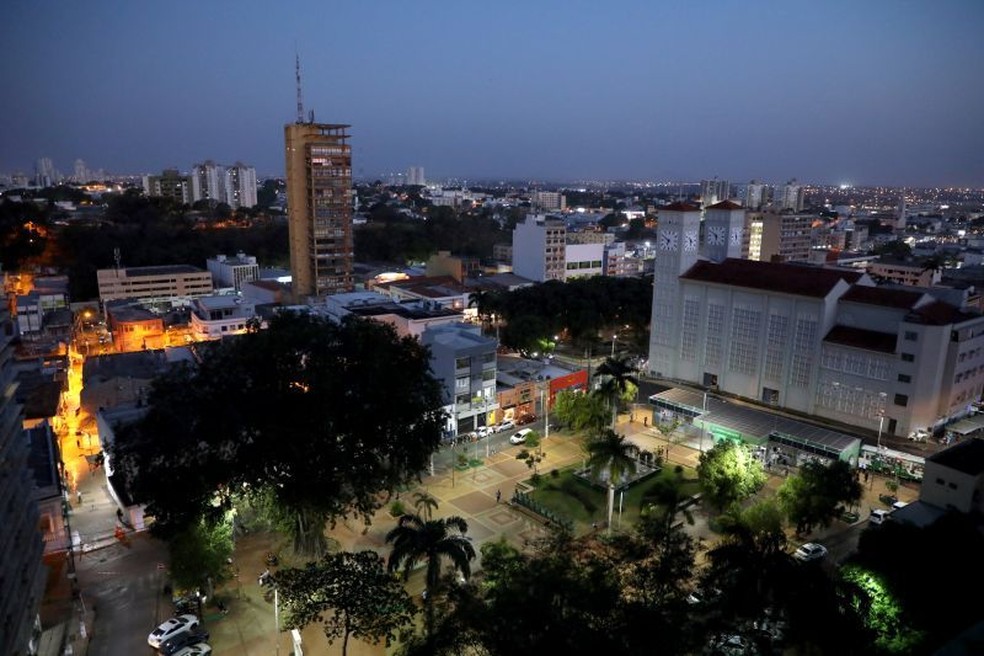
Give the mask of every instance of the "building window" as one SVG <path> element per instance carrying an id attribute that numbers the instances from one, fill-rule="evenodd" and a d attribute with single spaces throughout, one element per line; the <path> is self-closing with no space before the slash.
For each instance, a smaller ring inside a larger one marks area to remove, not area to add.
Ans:
<path id="1" fill-rule="evenodd" d="M 907 341 L 916 341 L 918 336 L 917 332 L 911 331 L 904 331 L 904 339 Z"/>
<path id="2" fill-rule="evenodd" d="M 468 368 L 470 364 L 467 356 L 462 358 L 456 358 L 455 365 L 456 369 Z"/>
<path id="3" fill-rule="evenodd" d="M 911 383 L 911 377 L 910 375 L 902 374 L 898 374 L 898 382 L 905 383 Z"/>
<path id="4" fill-rule="evenodd" d="M 898 406 L 903 406 L 903 407 L 907 406 L 908 400 L 908 395 L 896 394 L 894 398 L 894 404 Z"/>
<path id="5" fill-rule="evenodd" d="M 914 354 L 908 353 L 902 353 L 901 356 L 902 361 L 907 362 L 913 362 L 914 360 Z"/>

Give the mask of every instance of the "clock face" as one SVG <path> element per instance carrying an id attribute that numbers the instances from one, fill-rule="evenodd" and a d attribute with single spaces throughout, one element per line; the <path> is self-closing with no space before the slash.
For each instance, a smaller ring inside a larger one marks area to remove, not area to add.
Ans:
<path id="1" fill-rule="evenodd" d="M 689 251 L 693 251 L 697 250 L 698 244 L 698 233 L 695 231 L 690 231 L 685 234 L 684 239 L 684 246 L 685 250 Z"/>
<path id="2" fill-rule="evenodd" d="M 731 232 L 731 244 L 737 245 L 741 243 L 742 233 L 741 229 L 733 229 Z"/>
<path id="3" fill-rule="evenodd" d="M 720 226 L 712 226 L 707 228 L 707 241 L 709 244 L 718 246 L 724 244 L 726 240 L 726 231 L 724 227 Z"/>
<path id="4" fill-rule="evenodd" d="M 674 231 L 668 230 L 660 234 L 660 240 L 659 245 L 662 250 L 668 251 L 677 249 L 679 242 L 678 234 Z"/>

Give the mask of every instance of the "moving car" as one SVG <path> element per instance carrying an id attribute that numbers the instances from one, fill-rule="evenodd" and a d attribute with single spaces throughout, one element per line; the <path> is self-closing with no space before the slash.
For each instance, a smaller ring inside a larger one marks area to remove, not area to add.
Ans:
<path id="1" fill-rule="evenodd" d="M 515 423 L 511 420 L 506 420 L 496 426 L 496 431 L 501 432 L 515 428 Z"/>
<path id="2" fill-rule="evenodd" d="M 817 543 L 806 543 L 798 548 L 793 554 L 793 558 L 801 562 L 805 562 L 816 561 L 824 558 L 828 552 L 827 548 L 821 544 Z"/>
<path id="3" fill-rule="evenodd" d="M 185 614 L 172 618 L 163 623 L 148 635 L 148 644 L 155 649 L 159 649 L 162 643 L 168 640 L 178 634 L 196 629 L 200 624 L 198 617 L 192 614 Z"/>
<path id="4" fill-rule="evenodd" d="M 509 438 L 509 442 L 514 445 L 519 444 L 525 443 L 527 437 L 532 431 L 532 429 L 521 429 L 515 433 Z"/>
<path id="5" fill-rule="evenodd" d="M 194 630 L 184 631 L 175 635 L 162 643 L 159 649 L 160 653 L 166 656 L 172 656 L 186 647 L 197 644 L 207 642 L 210 636 L 208 632 L 200 628 Z"/>

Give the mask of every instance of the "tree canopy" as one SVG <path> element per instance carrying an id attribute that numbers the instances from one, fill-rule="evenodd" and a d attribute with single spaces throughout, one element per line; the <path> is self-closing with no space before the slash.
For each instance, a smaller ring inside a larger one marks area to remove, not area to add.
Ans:
<path id="1" fill-rule="evenodd" d="M 723 509 L 752 495 L 764 485 L 767 477 L 760 462 L 753 457 L 747 447 L 742 444 L 729 440 L 719 442 L 711 449 L 701 455 L 697 469 L 699 484 L 706 499 L 719 509 Z"/>
<path id="2" fill-rule="evenodd" d="M 324 522 L 352 514 L 368 519 L 385 501 L 378 493 L 392 490 L 416 478 L 438 447 L 444 422 L 439 383 L 430 375 L 428 350 L 411 337 L 400 338 L 389 325 L 351 319 L 338 324 L 310 315 L 287 313 L 276 316 L 267 329 L 210 345 L 198 366 L 177 368 L 154 383 L 149 399 L 150 408 L 144 419 L 121 430 L 110 452 L 115 468 L 123 473 L 132 496 L 147 503 L 159 534 L 181 528 L 203 516 L 224 511 L 237 495 L 271 494 L 278 504 L 293 516 L 295 549 L 316 554 L 323 546 Z"/>
<path id="3" fill-rule="evenodd" d="M 827 526 L 839 515 L 839 509 L 842 505 L 851 506 L 861 498 L 862 487 L 850 465 L 843 461 L 834 461 L 829 464 L 813 461 L 802 464 L 798 473 L 788 477 L 782 484 L 776 494 L 789 520 L 796 528 L 796 532 L 801 535 L 809 532 L 818 525 Z"/>
<path id="4" fill-rule="evenodd" d="M 383 640 L 388 648 L 398 631 L 410 627 L 416 611 L 414 604 L 399 581 L 386 571 L 382 557 L 370 550 L 355 552 L 343 552 L 328 554 L 319 562 L 308 563 L 305 567 L 283 569 L 276 574 L 275 580 L 284 603 L 286 626 L 301 628 L 315 622 L 320 623 L 330 642 L 342 638 L 342 655 L 346 655 L 350 636 L 375 643 Z"/>

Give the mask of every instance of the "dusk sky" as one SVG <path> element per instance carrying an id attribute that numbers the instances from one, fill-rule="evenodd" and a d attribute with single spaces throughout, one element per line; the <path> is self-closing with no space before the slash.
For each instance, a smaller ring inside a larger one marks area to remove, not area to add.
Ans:
<path id="1" fill-rule="evenodd" d="M 351 124 L 354 176 L 364 179 L 423 165 L 428 178 L 688 181 L 717 176 L 734 181 L 800 182 L 984 187 L 984 0 L 778 0 L 582 1 L 578 0 L 416 1 L 367 0 L 142 2 L 7 0 L 0 29 L 0 172 L 32 172 L 37 157 L 49 156 L 60 171 L 70 175 L 75 158 L 112 173 L 154 173 L 171 166 L 184 170 L 205 159 L 252 164 L 260 176 L 284 174 L 283 125 L 296 119 L 294 52 L 301 56 L 304 106 L 320 122 Z"/>

